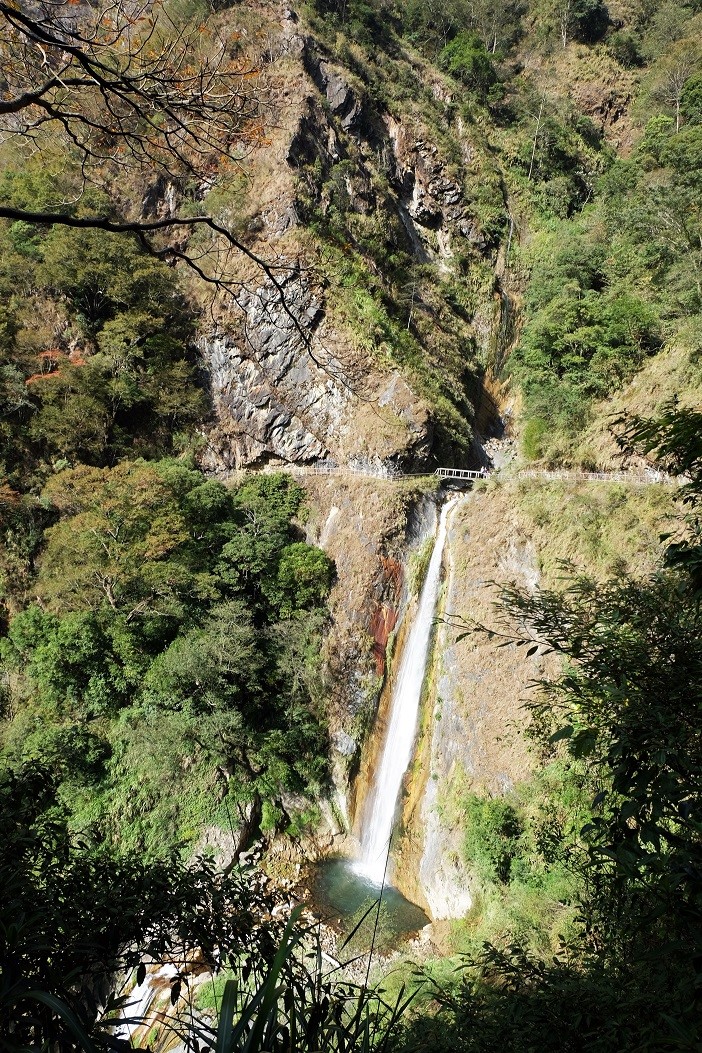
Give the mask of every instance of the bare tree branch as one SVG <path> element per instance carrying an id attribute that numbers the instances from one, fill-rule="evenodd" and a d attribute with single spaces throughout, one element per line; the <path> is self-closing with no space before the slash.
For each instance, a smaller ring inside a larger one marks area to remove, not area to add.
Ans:
<path id="1" fill-rule="evenodd" d="M 160 173 L 175 181 L 186 177 L 208 185 L 224 165 L 238 165 L 251 144 L 261 141 L 263 124 L 258 71 L 232 56 L 230 43 L 210 26 L 176 25 L 157 0 L 131 6 L 127 0 L 108 0 L 94 8 L 42 0 L 33 7 L 0 0 L 0 138 L 41 150 L 49 133 L 57 134 L 77 162 L 84 188 L 89 181 L 114 187 L 119 171 Z M 162 219 L 115 217 L 105 214 L 72 214 L 58 198 L 45 211 L 21 207 L 17 202 L 0 202 L 0 219 L 48 227 L 54 224 L 136 237 L 149 254 L 184 266 L 213 289 L 236 298 L 244 283 L 228 265 L 235 252 L 254 266 L 270 286 L 316 365 L 326 368 L 311 352 L 311 334 L 287 303 L 284 284 L 299 268 L 287 261 L 279 263 L 264 259 L 212 216 L 173 216 Z M 198 227 L 210 231 L 213 243 L 200 252 L 189 239 Z M 158 235 L 184 231 L 177 244 L 164 244 Z"/>

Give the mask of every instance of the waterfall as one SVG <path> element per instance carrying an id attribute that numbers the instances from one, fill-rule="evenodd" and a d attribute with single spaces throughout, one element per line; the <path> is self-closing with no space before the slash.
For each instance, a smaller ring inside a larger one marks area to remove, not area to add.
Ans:
<path id="1" fill-rule="evenodd" d="M 114 1031 L 114 1037 L 131 1042 L 137 1032 L 146 1026 L 149 1021 L 153 1022 L 157 1019 L 153 1004 L 167 993 L 170 997 L 170 986 L 178 971 L 175 966 L 167 964 L 155 969 L 149 969 L 141 985 L 139 994 L 136 986 L 131 993 L 130 999 L 119 1013 L 119 1022 Z"/>
<path id="2" fill-rule="evenodd" d="M 458 499 L 454 498 L 444 504 L 440 516 L 436 538 L 413 624 L 406 640 L 391 696 L 388 728 L 379 764 L 366 802 L 361 833 L 361 853 L 357 869 L 366 877 L 378 884 L 383 882 L 389 845 L 392 834 L 402 781 L 412 757 L 422 690 L 431 638 L 431 632 L 439 590 L 443 552 L 446 539 L 448 514 Z"/>

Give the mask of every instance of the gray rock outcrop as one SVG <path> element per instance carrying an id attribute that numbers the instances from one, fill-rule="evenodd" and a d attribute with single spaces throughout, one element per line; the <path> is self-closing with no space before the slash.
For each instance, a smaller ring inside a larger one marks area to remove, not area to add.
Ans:
<path id="1" fill-rule="evenodd" d="M 275 459 L 301 465 L 330 457 L 329 436 L 340 427 L 349 396 L 348 379 L 341 365 L 315 337 L 322 317 L 321 303 L 302 278 L 296 276 L 282 282 L 282 293 L 269 283 L 253 293 L 243 293 L 240 299 L 245 321 L 243 333 L 216 332 L 201 341 L 200 350 L 209 379 L 218 425 L 209 435 L 209 448 L 203 456 L 203 465 L 211 470 L 224 471 Z"/>

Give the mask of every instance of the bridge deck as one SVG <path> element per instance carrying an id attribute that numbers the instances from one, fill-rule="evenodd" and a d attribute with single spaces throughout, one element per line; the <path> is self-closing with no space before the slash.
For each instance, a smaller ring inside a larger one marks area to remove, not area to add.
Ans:
<path id="1" fill-rule="evenodd" d="M 488 477 L 490 473 L 486 469 L 482 470 L 474 470 L 447 468 L 437 468 L 434 475 L 441 478 L 461 481 L 463 480 L 470 481 Z"/>

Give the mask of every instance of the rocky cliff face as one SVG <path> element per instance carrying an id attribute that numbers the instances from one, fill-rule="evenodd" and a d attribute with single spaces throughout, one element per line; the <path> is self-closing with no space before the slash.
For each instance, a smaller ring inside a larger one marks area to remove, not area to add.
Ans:
<path id="1" fill-rule="evenodd" d="M 335 561 L 337 577 L 330 599 L 332 623 L 326 646 L 330 683 L 330 714 L 336 785 L 345 799 L 341 805 L 348 822 L 351 818 L 351 803 L 348 798 L 349 778 L 358 768 L 361 747 L 375 715 L 378 700 L 386 678 L 386 656 L 389 642 L 408 607 L 407 556 L 431 530 L 436 514 L 436 495 L 426 485 L 353 479 L 334 480 L 306 478 L 304 482 L 313 514 L 307 526 L 307 539 L 322 546 Z"/>
<path id="2" fill-rule="evenodd" d="M 333 351 L 341 342 L 325 320 L 321 302 L 302 277 L 283 281 L 284 304 L 271 285 L 241 296 L 245 312 L 245 326 L 236 333 L 221 331 L 203 338 L 199 347 L 208 376 L 217 423 L 208 433 L 208 445 L 201 458 L 204 468 L 216 472 L 269 464 L 310 465 L 321 461 L 378 471 L 393 464 L 409 467 L 426 459 L 431 445 L 430 412 L 397 371 L 389 375 L 373 370 L 363 377 L 351 360 L 342 361 Z"/>
<path id="3" fill-rule="evenodd" d="M 210 381 L 216 418 L 209 432 L 203 466 L 218 472 L 273 462 L 307 464 L 324 461 L 417 467 L 430 463 L 437 446 L 437 414 L 450 413 L 453 439 L 443 443 L 442 458 L 464 459 L 469 451 L 478 362 L 470 360 L 478 344 L 487 342 L 483 302 L 475 306 L 473 327 L 464 306 L 456 310 L 435 293 L 431 270 L 447 279 L 470 261 L 496 263 L 498 247 L 485 235 L 469 199 L 471 145 L 443 126 L 440 139 L 412 103 L 401 116 L 373 100 L 358 73 L 338 62 L 289 9 L 278 22 L 270 8 L 258 13 L 273 64 L 264 89 L 270 129 L 245 162 L 248 179 L 236 202 L 249 244 L 279 268 L 282 297 L 270 283 L 256 284 L 246 272 L 237 315 L 218 314 L 216 324 L 203 331 L 200 344 L 203 367 Z M 406 289 L 392 286 L 383 256 L 403 259 L 403 268 L 424 267 Z M 445 125 L 441 83 L 434 73 L 438 120 Z M 353 257 L 353 269 L 339 286 L 338 267 Z M 421 76 L 406 58 L 399 58 L 413 79 Z"/>
<path id="4" fill-rule="evenodd" d="M 420 263 L 439 261 L 444 265 L 453 258 L 452 240 L 456 240 L 456 252 L 462 251 L 461 241 L 465 239 L 482 252 L 488 246 L 475 217 L 471 214 L 457 170 L 439 148 L 430 132 L 411 110 L 404 118 L 375 107 L 369 102 L 362 87 L 352 85 L 347 71 L 322 58 L 315 42 L 307 37 L 302 51 L 305 68 L 325 102 L 332 119 L 323 138 L 319 134 L 319 110 L 314 136 L 310 139 L 308 117 L 302 117 L 289 157 L 293 165 L 314 156 L 327 164 L 353 158 L 354 167 L 346 172 L 346 187 L 353 207 L 368 215 L 384 204 L 393 209 L 401 221 L 406 237 L 405 245 Z M 380 166 L 389 184 L 383 187 L 378 178 Z M 313 111 L 317 100 L 310 98 L 308 104 Z"/>
<path id="5" fill-rule="evenodd" d="M 308 463 L 329 457 L 331 436 L 340 430 L 349 393 L 341 365 L 330 353 L 318 357 L 320 341 L 315 340 L 316 355 L 311 349 L 322 315 L 322 305 L 302 279 L 283 281 L 284 304 L 272 284 L 241 297 L 245 314 L 243 331 L 235 335 L 224 331 L 202 339 L 201 354 L 208 373 L 219 428 L 211 435 L 208 457 L 216 468 L 216 454 L 223 468 L 237 468 L 275 457 L 291 463 Z"/>
<path id="6" fill-rule="evenodd" d="M 500 304 L 493 285 L 499 265 L 499 236 L 484 227 L 476 201 L 486 182 L 484 148 L 469 130 L 447 116 L 453 101 L 439 73 L 400 52 L 391 59 L 412 89 L 400 106 L 380 97 L 352 53 L 343 60 L 288 10 L 278 22 L 266 7 L 258 15 L 272 61 L 267 80 L 269 131 L 245 161 L 249 179 L 235 201 L 243 236 L 256 253 L 274 262 L 283 294 L 242 268 L 238 314 L 218 309 L 199 339 L 201 360 L 209 382 L 214 415 L 200 460 L 208 471 L 222 475 L 239 469 L 327 463 L 352 466 L 380 474 L 389 467 L 412 471 L 469 461 L 483 359 L 494 342 Z M 436 505 L 415 487 L 307 478 L 309 540 L 321 544 L 337 563 L 337 582 L 331 597 L 332 625 L 327 645 L 333 754 L 339 811 L 350 817 L 349 781 L 359 765 L 359 751 L 375 713 L 386 672 L 386 657 L 407 599 L 406 558 L 417 538 L 417 509 L 424 508 L 425 529 Z M 436 890 L 418 894 L 442 917 L 456 882 L 436 853 Z M 445 833 L 426 804 L 430 847 Z M 463 718 L 447 716 L 444 728 L 460 739 Z M 497 208 L 505 206 L 497 186 Z"/>
<path id="7" fill-rule="evenodd" d="M 515 646 L 505 648 L 477 632 L 456 643 L 458 630 L 444 623 L 438 628 L 426 719 L 418 751 L 413 791 L 407 798 L 404 813 L 404 836 L 398 851 L 406 865 L 397 868 L 406 895 L 425 905 L 434 920 L 461 918 L 471 907 L 476 890 L 473 876 L 463 854 L 461 816 L 455 812 L 456 791 L 467 789 L 499 796 L 530 772 L 531 759 L 523 733 L 524 718 L 520 707 L 531 681 L 539 674 L 538 659 L 524 660 Z M 533 589 L 539 578 L 536 550 L 507 491 L 494 490 L 466 495 L 451 517 L 447 546 L 447 574 L 443 604 L 444 615 L 466 617 L 471 624 L 490 624 L 495 618 L 493 607 L 499 585 L 510 583 Z"/>

